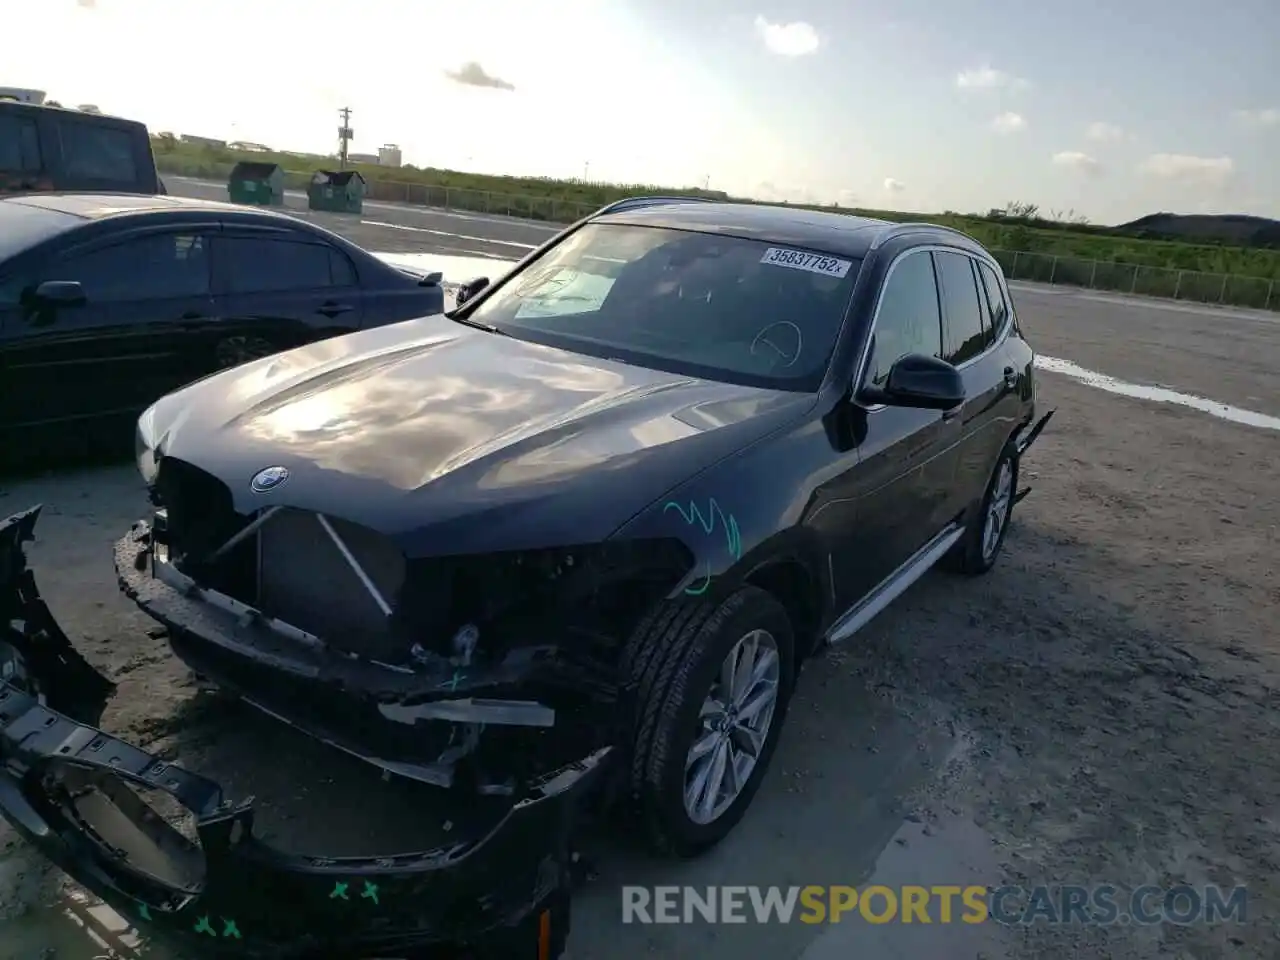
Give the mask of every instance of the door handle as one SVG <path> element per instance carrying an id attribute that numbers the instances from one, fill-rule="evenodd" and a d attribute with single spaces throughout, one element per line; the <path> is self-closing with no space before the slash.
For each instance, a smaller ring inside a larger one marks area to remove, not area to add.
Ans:
<path id="1" fill-rule="evenodd" d="M 1004 376 L 1004 383 L 1007 388 L 1012 389 L 1016 388 L 1019 379 L 1017 370 L 1011 366 L 1004 368 L 1003 372 Z"/>
<path id="2" fill-rule="evenodd" d="M 322 305 L 317 312 L 329 318 L 332 318 L 345 313 L 349 312 L 355 308 L 348 304 L 342 304 L 331 301 Z"/>

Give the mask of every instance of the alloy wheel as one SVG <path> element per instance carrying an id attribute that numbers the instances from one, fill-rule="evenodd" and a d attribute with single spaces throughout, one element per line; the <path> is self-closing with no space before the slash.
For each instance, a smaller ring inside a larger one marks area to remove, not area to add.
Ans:
<path id="1" fill-rule="evenodd" d="M 984 560 L 990 560 L 999 544 L 1001 536 L 1010 514 L 1013 483 L 1013 464 L 1011 459 L 1005 458 L 1001 462 L 991 494 L 984 523 L 982 547 Z"/>
<path id="2" fill-rule="evenodd" d="M 705 825 L 717 820 L 741 794 L 753 772 L 769 736 L 778 700 L 781 662 L 776 640 L 767 630 L 755 629 L 743 636 L 728 653 L 700 710 L 697 732 L 686 760 L 684 797 L 686 813 L 694 823 Z"/>

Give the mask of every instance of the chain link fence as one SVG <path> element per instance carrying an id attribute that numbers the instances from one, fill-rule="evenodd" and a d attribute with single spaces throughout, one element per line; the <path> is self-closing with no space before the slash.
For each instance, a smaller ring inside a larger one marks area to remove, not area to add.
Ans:
<path id="1" fill-rule="evenodd" d="M 1077 287 L 1144 296 L 1274 310 L 1280 310 L 1280 292 L 1274 279 L 1176 269 L 1016 251 L 992 250 L 992 254 L 1001 264 L 1008 279 Z"/>

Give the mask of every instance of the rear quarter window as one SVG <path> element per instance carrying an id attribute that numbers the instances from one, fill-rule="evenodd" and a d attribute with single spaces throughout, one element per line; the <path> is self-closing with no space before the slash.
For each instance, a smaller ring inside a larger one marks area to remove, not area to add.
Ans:
<path id="1" fill-rule="evenodd" d="M 79 120 L 63 119 L 60 124 L 63 164 L 67 177 L 73 180 L 132 185 L 139 181 L 139 172 L 135 156 L 135 138 L 129 131 L 116 127 L 90 123 Z"/>
<path id="2" fill-rule="evenodd" d="M 0 174 L 33 174 L 41 172 L 43 165 L 36 122 L 28 118 L 0 113 Z"/>
<path id="3" fill-rule="evenodd" d="M 978 262 L 980 276 L 985 290 L 991 325 L 997 335 L 1002 328 L 1009 312 L 1009 307 L 1005 300 L 1002 286 L 994 271 L 987 263 Z"/>

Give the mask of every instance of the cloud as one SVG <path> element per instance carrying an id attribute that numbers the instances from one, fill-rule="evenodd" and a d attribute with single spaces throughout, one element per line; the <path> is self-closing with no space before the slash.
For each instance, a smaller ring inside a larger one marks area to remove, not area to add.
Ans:
<path id="1" fill-rule="evenodd" d="M 883 182 L 883 188 L 886 192 L 893 193 L 899 193 L 905 190 L 905 184 L 902 182 L 892 177 L 888 177 Z"/>
<path id="2" fill-rule="evenodd" d="M 1234 174 L 1234 163 L 1230 157 L 1224 156 L 1214 158 L 1162 153 L 1149 156 L 1140 166 L 1140 171 L 1154 177 L 1189 184 L 1220 186 Z"/>
<path id="3" fill-rule="evenodd" d="M 511 91 L 515 89 L 514 85 L 505 80 L 487 73 L 483 67 L 476 61 L 469 61 L 456 71 L 445 71 L 446 76 L 457 83 L 477 87 L 488 88 Z"/>
<path id="4" fill-rule="evenodd" d="M 1247 127 L 1254 129 L 1262 129 L 1276 126 L 1280 126 L 1280 108 L 1266 108 L 1240 109 L 1233 112 L 1234 118 L 1240 123 Z"/>
<path id="5" fill-rule="evenodd" d="M 1022 115 L 1012 112 L 1005 112 L 1000 114 L 992 120 L 991 125 L 992 129 L 1001 134 L 1008 134 L 1018 132 L 1026 128 L 1027 122 Z"/>
<path id="6" fill-rule="evenodd" d="M 1078 151 L 1061 151 L 1053 155 L 1052 160 L 1053 165 L 1092 175 L 1096 175 L 1101 172 L 1101 166 L 1095 158 L 1085 153 Z"/>
<path id="7" fill-rule="evenodd" d="M 1095 121 L 1086 128 L 1086 138 L 1091 141 L 1101 143 L 1116 142 L 1122 140 L 1125 135 L 1124 130 L 1117 125 L 1102 121 Z"/>
<path id="8" fill-rule="evenodd" d="M 783 24 L 770 22 L 763 15 L 757 15 L 754 22 L 756 31 L 769 51 L 781 56 L 794 57 L 809 55 L 815 52 L 820 44 L 820 38 L 815 28 L 807 22 L 799 21 Z"/>
<path id="9" fill-rule="evenodd" d="M 1012 88 L 1020 89 L 1029 85 L 1026 80 L 1016 77 L 1004 71 L 986 65 L 959 72 L 955 79 L 955 86 L 960 89 L 985 90 L 1005 89 Z"/>

